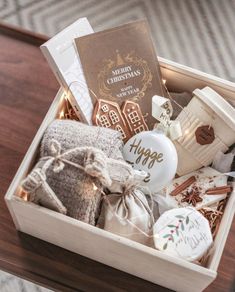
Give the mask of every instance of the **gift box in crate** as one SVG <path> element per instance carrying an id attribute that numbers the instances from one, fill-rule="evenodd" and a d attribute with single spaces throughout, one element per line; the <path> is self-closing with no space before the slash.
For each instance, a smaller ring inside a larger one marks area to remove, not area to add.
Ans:
<path id="1" fill-rule="evenodd" d="M 232 221 L 235 210 L 235 190 L 231 193 L 226 204 L 222 219 L 214 241 L 213 247 L 210 251 L 205 265 L 199 265 L 193 262 L 188 262 L 182 259 L 168 255 L 151 247 L 147 246 L 80 221 L 65 215 L 35 204 L 27 200 L 27 195 L 22 194 L 21 184 L 34 165 L 39 149 L 40 143 L 45 132 L 50 123 L 57 118 L 64 117 L 65 113 L 68 114 L 67 101 L 66 102 L 67 91 L 61 88 L 58 92 L 52 104 L 22 162 L 6 194 L 5 199 L 17 229 L 21 231 L 69 250 L 144 279 L 177 291 L 201 291 L 207 287 L 216 277 L 217 271 Z M 231 104 L 235 105 L 235 85 L 230 82 L 176 63 L 162 58 L 158 58 L 163 79 L 167 80 L 167 86 L 170 91 L 175 92 L 192 92 L 197 88 L 211 87 L 222 96 Z"/>

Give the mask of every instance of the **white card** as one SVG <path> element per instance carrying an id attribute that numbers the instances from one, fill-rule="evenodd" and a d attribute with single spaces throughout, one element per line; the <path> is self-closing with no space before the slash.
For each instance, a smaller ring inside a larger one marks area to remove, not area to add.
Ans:
<path id="1" fill-rule="evenodd" d="M 76 47 L 74 43 L 75 38 L 90 34 L 94 32 L 87 18 L 81 18 L 56 35 L 41 46 L 42 51 L 52 69 L 52 70 L 59 82 L 64 88 L 67 93 L 69 100 L 75 111 L 86 123 L 91 124 L 92 122 L 92 118 L 93 106 L 88 87 L 84 76 L 82 67 Z"/>

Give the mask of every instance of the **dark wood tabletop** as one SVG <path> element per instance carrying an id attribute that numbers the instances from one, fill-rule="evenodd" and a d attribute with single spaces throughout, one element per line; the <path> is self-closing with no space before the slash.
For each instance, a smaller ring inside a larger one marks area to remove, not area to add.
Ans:
<path id="1" fill-rule="evenodd" d="M 26 32 L 0 24 L 0 183 L 0 269 L 1 269 L 49 288 L 60 291 L 169 291 L 164 288 L 86 258 L 25 234 L 16 231 L 12 220 L 4 201 L 4 196 L 17 170 L 58 89 L 59 85 L 41 53 L 39 47 L 46 39 L 46 37 Z M 235 291 L 235 220 L 233 222 L 218 271 L 218 277 L 206 290 L 207 292 L 214 291 Z"/>

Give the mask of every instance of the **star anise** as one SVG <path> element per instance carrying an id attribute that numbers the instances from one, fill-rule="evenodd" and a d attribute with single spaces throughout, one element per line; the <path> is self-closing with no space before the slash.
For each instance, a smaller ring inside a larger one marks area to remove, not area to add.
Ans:
<path id="1" fill-rule="evenodd" d="M 194 206 L 194 207 L 198 204 L 196 203 L 202 202 L 203 199 L 201 198 L 199 194 L 201 194 L 196 190 L 192 189 L 191 191 L 187 191 L 186 194 L 183 194 L 183 198 L 181 200 L 182 203 L 185 202 Z"/>

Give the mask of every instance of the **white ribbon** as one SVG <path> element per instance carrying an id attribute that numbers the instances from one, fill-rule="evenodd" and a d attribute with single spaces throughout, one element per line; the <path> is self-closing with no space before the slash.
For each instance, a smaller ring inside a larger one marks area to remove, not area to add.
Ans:
<path id="1" fill-rule="evenodd" d="M 158 120 L 161 123 L 157 124 L 156 129 L 163 131 L 171 140 L 175 140 L 182 136 L 182 132 L 180 122 L 178 121 L 173 121 L 170 119 L 173 113 L 173 109 L 171 103 L 169 99 L 161 96 L 155 95 L 152 98 L 152 116 Z"/>

